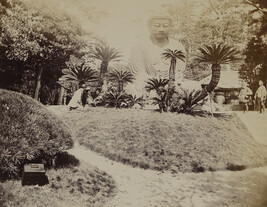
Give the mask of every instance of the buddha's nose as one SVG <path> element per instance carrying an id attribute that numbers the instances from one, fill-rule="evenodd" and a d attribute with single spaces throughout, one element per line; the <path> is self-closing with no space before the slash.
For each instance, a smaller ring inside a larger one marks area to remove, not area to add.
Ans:
<path id="1" fill-rule="evenodd" d="M 162 26 L 160 26 L 159 29 L 159 31 L 164 31 L 164 27 Z"/>

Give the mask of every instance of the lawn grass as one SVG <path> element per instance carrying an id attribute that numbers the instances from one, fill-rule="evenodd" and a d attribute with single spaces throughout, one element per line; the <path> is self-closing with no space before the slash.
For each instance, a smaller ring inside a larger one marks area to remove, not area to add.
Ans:
<path id="1" fill-rule="evenodd" d="M 51 169 L 46 172 L 50 183 L 42 187 L 36 186 L 22 186 L 20 180 L 11 180 L 0 183 L 0 207 L 12 207 L 14 206 L 27 207 L 37 206 L 40 207 L 56 207 L 60 206 L 69 207 L 75 206 L 84 207 L 102 207 L 107 200 L 114 196 L 115 192 L 115 184 L 112 178 L 104 172 L 100 171 L 96 168 L 85 163 L 81 163 L 81 166 L 57 169 Z"/>
<path id="2" fill-rule="evenodd" d="M 75 133 L 76 138 L 80 144 L 113 160 L 139 167 L 157 170 L 170 171 L 174 173 L 181 172 L 196 172 L 224 170 L 242 170 L 248 167 L 264 166 L 267 162 L 267 147 L 259 144 L 254 140 L 240 120 L 234 115 L 221 115 L 217 117 L 205 116 L 195 116 L 183 114 L 165 113 L 161 114 L 155 111 L 136 109 L 90 108 L 68 112 L 62 112 L 58 113 L 65 121 Z"/>

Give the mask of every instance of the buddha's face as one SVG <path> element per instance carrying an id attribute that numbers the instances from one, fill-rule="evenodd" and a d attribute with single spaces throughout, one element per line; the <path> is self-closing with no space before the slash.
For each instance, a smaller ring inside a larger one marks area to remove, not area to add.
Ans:
<path id="1" fill-rule="evenodd" d="M 150 22 L 149 27 L 149 29 L 151 36 L 155 39 L 159 40 L 167 38 L 170 32 L 171 28 L 171 23 L 169 19 L 154 19 Z"/>

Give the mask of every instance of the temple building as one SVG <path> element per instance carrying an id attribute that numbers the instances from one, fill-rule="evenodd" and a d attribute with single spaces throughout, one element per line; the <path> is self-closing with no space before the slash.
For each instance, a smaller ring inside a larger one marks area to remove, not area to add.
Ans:
<path id="1" fill-rule="evenodd" d="M 233 69 L 228 69 L 226 70 L 222 70 L 221 73 L 220 80 L 217 86 L 214 91 L 215 92 L 214 97 L 214 101 L 219 104 L 222 105 L 226 105 L 224 104 L 230 105 L 232 110 L 239 110 L 239 101 L 238 96 L 240 91 L 242 87 L 242 81 L 239 76 L 238 71 L 232 70 Z M 209 83 L 211 79 L 211 75 L 210 75 L 205 78 L 201 80 L 200 81 L 200 82 L 202 86 L 203 87 Z"/>

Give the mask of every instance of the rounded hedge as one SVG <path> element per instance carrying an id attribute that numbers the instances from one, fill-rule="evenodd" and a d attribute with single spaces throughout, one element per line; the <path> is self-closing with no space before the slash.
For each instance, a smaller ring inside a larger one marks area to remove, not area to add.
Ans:
<path id="1" fill-rule="evenodd" d="M 47 108 L 37 101 L 28 96 L 16 92 L 0 89 L 0 175 L 1 179 L 18 177 L 21 173 L 24 164 L 36 160 L 41 161 L 45 164 L 49 163 L 56 155 L 64 150 L 71 148 L 73 146 L 73 142 L 70 131 L 69 131 L 67 126 L 57 117 L 47 110 Z"/>

